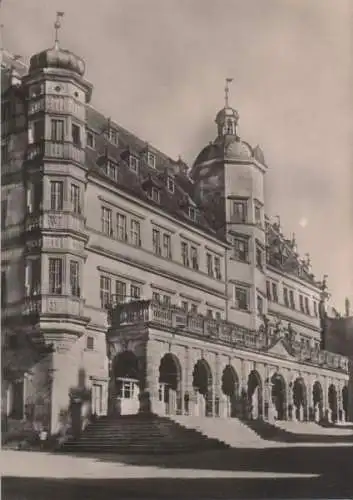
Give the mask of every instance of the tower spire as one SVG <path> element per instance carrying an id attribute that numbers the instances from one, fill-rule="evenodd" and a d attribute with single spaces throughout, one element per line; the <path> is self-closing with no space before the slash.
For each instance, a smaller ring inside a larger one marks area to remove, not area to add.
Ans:
<path id="1" fill-rule="evenodd" d="M 55 50 L 58 50 L 59 48 L 59 31 L 61 27 L 61 19 L 64 15 L 64 12 L 60 11 L 57 11 L 56 18 L 56 20 L 54 24 L 55 32 Z"/>
<path id="2" fill-rule="evenodd" d="M 229 107 L 229 85 L 233 80 L 233 78 L 226 78 L 225 95 L 225 108 Z"/>

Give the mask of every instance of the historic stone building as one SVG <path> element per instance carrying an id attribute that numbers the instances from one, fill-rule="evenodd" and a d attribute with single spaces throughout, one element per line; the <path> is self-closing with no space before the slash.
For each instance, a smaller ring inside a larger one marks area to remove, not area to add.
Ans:
<path id="1" fill-rule="evenodd" d="M 273 223 L 266 213 L 264 179 L 268 167 L 259 146 L 253 147 L 239 137 L 237 111 L 229 105 L 227 89 L 225 106 L 216 114 L 216 138 L 200 152 L 191 169 L 180 158 L 174 160 L 99 113 L 91 104 L 92 86 L 86 79 L 84 60 L 58 45 L 33 56 L 28 67 L 5 52 L 2 65 L 2 275 L 3 382 L 2 411 L 9 417 L 37 421 L 53 432 L 84 414 L 131 413 L 142 411 L 249 418 L 343 421 L 347 416 L 347 358 L 321 349 L 320 308 L 325 300 L 325 283 L 316 281 L 308 258 L 299 257 L 294 238 L 286 239 L 278 220 Z"/>

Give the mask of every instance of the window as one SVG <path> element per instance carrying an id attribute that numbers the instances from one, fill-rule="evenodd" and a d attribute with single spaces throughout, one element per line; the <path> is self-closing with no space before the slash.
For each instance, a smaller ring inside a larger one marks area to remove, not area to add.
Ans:
<path id="1" fill-rule="evenodd" d="M 175 189 L 175 185 L 174 180 L 173 178 L 168 176 L 167 181 L 167 188 L 169 192 L 174 193 Z"/>
<path id="2" fill-rule="evenodd" d="M 208 275 L 213 277 L 213 259 L 211 254 L 207 253 L 206 255 L 207 265 L 207 271 Z"/>
<path id="3" fill-rule="evenodd" d="M 191 313 L 193 315 L 197 315 L 198 313 L 198 308 L 196 304 L 191 304 L 190 314 Z"/>
<path id="4" fill-rule="evenodd" d="M 125 215 L 118 213 L 117 214 L 117 239 L 121 240 L 122 241 L 126 241 L 127 239 L 127 219 Z"/>
<path id="5" fill-rule="evenodd" d="M 186 313 L 188 313 L 189 307 L 189 305 L 187 301 L 181 301 L 181 309 Z"/>
<path id="6" fill-rule="evenodd" d="M 89 350 L 93 350 L 94 348 L 94 337 L 90 336 L 87 336 L 86 339 L 86 349 Z"/>
<path id="7" fill-rule="evenodd" d="M 199 269 L 198 258 L 198 252 L 196 247 L 192 246 L 191 245 L 190 251 L 191 261 L 191 265 L 194 270 L 198 270 Z"/>
<path id="8" fill-rule="evenodd" d="M 159 293 L 157 292 L 153 292 L 152 297 L 152 301 L 157 304 L 161 304 L 161 297 Z"/>
<path id="9" fill-rule="evenodd" d="M 71 205 L 73 213 L 77 214 L 81 214 L 80 199 L 80 189 L 79 185 L 71 184 L 70 193 L 70 197 Z"/>
<path id="10" fill-rule="evenodd" d="M 31 259 L 26 262 L 25 269 L 25 295 L 30 296 L 39 294 L 41 289 L 41 262 L 40 258 L 36 259 Z"/>
<path id="11" fill-rule="evenodd" d="M 50 184 L 50 206 L 51 210 L 63 210 L 63 197 L 64 185 L 62 181 L 51 181 Z"/>
<path id="12" fill-rule="evenodd" d="M 60 258 L 49 258 L 49 294 L 57 294 L 59 295 L 63 293 L 63 260 Z"/>
<path id="13" fill-rule="evenodd" d="M 33 183 L 35 184 L 30 183 L 27 185 L 26 194 L 26 200 L 27 212 L 30 214 L 39 210 L 41 206 L 42 196 L 42 186 L 40 182 Z"/>
<path id="14" fill-rule="evenodd" d="M 118 167 L 115 163 L 108 159 L 106 167 L 106 172 L 109 177 L 116 181 L 117 181 L 118 177 Z"/>
<path id="15" fill-rule="evenodd" d="M 310 315 L 309 301 L 308 297 L 306 297 L 304 298 L 305 306 L 305 310 L 306 314 Z"/>
<path id="16" fill-rule="evenodd" d="M 197 209 L 196 209 L 193 207 L 189 207 L 189 215 L 190 219 L 193 219 L 191 220 L 196 221 L 197 217 Z"/>
<path id="17" fill-rule="evenodd" d="M 171 236 L 168 234 L 164 234 L 163 237 L 163 256 L 166 258 L 170 259 L 172 258 L 171 249 Z"/>
<path id="18" fill-rule="evenodd" d="M 163 307 L 168 308 L 172 307 L 171 306 L 171 297 L 167 295 L 163 295 L 162 300 L 161 302 Z"/>
<path id="19" fill-rule="evenodd" d="M 79 126 L 75 124 L 72 124 L 72 141 L 75 146 L 80 147 L 81 147 L 81 131 Z"/>
<path id="20" fill-rule="evenodd" d="M 151 192 L 151 198 L 154 202 L 159 203 L 160 203 L 160 190 L 154 187 L 152 187 Z"/>
<path id="21" fill-rule="evenodd" d="M 261 296 L 259 294 L 257 297 L 257 311 L 259 315 L 263 315 L 263 300 Z"/>
<path id="22" fill-rule="evenodd" d="M 288 290 L 285 286 L 283 290 L 284 298 L 284 305 L 287 307 L 289 307 L 289 303 Z"/>
<path id="23" fill-rule="evenodd" d="M 232 119 L 227 119 L 225 129 L 225 134 L 230 135 L 234 135 L 235 133 L 235 128 L 234 123 Z"/>
<path id="24" fill-rule="evenodd" d="M 235 290 L 235 304 L 238 309 L 241 310 L 247 311 L 249 308 L 248 294 L 248 290 L 244 288 L 238 287 L 236 285 Z"/>
<path id="25" fill-rule="evenodd" d="M 44 129 L 42 121 L 37 120 L 29 123 L 28 134 L 28 143 L 31 144 L 40 142 L 43 137 L 43 133 Z"/>
<path id="26" fill-rule="evenodd" d="M 141 246 L 140 229 L 140 222 L 139 222 L 135 220 L 131 220 L 130 233 L 131 239 L 131 243 L 136 246 L 140 247 Z"/>
<path id="27" fill-rule="evenodd" d="M 295 309 L 295 305 L 294 294 L 293 290 L 290 290 L 289 293 L 289 299 L 290 307 L 293 309 Z"/>
<path id="28" fill-rule="evenodd" d="M 127 291 L 126 288 L 126 283 L 118 280 L 117 279 L 115 283 L 115 287 L 116 299 L 117 303 L 124 303 L 126 300 Z"/>
<path id="29" fill-rule="evenodd" d="M 135 285 L 131 285 L 130 288 L 130 292 L 131 298 L 136 299 L 140 299 L 141 294 L 141 290 L 139 286 Z"/>
<path id="30" fill-rule="evenodd" d="M 155 168 L 156 168 L 156 157 L 153 153 L 149 152 L 148 151 L 147 158 L 147 162 L 150 167 Z"/>
<path id="31" fill-rule="evenodd" d="M 210 319 L 213 319 L 213 311 L 211 309 L 207 309 L 206 313 L 206 317 Z"/>
<path id="32" fill-rule="evenodd" d="M 234 258 L 239 261 L 244 262 L 249 262 L 249 248 L 248 241 L 244 239 L 236 238 L 234 238 Z"/>
<path id="33" fill-rule="evenodd" d="M 106 309 L 110 304 L 111 300 L 111 280 L 109 277 L 105 276 L 101 276 L 100 279 L 100 295 L 101 307 L 102 309 Z"/>
<path id="34" fill-rule="evenodd" d="M 185 267 L 189 267 L 190 264 L 189 260 L 188 249 L 188 244 L 184 242 L 181 242 L 181 246 L 182 262 Z"/>
<path id="35" fill-rule="evenodd" d="M 101 212 L 102 228 L 102 232 L 108 236 L 112 236 L 113 235 L 112 224 L 112 210 L 108 208 L 104 207 L 102 207 Z"/>
<path id="36" fill-rule="evenodd" d="M 266 281 L 266 293 L 267 299 L 271 301 L 271 283 L 268 281 Z"/>
<path id="37" fill-rule="evenodd" d="M 221 318 L 221 314 L 218 310 L 215 314 L 215 317 L 216 321 L 221 321 L 222 317 Z"/>
<path id="38" fill-rule="evenodd" d="M 233 220 L 234 222 L 245 223 L 247 218 L 247 202 L 245 201 L 237 201 L 233 202 Z"/>
<path id="39" fill-rule="evenodd" d="M 304 299 L 303 295 L 300 294 L 299 297 L 299 301 L 300 311 L 303 312 L 304 312 Z"/>
<path id="40" fill-rule="evenodd" d="M 1 201 L 1 228 L 3 229 L 6 225 L 7 214 L 8 208 L 8 202 L 7 198 L 3 198 Z"/>
<path id="41" fill-rule="evenodd" d="M 272 298 L 273 302 L 277 303 L 278 301 L 278 287 L 276 283 L 272 283 Z"/>
<path id="42" fill-rule="evenodd" d="M 255 203 L 254 211 L 255 219 L 255 224 L 260 227 L 262 226 L 262 220 L 261 207 L 262 206 L 257 203 Z"/>
<path id="43" fill-rule="evenodd" d="M 79 262 L 72 260 L 70 260 L 70 289 L 71 295 L 76 297 L 80 297 L 80 290 L 79 269 Z"/>
<path id="44" fill-rule="evenodd" d="M 222 279 L 221 270 L 221 265 L 220 258 L 217 256 L 215 256 L 214 259 L 214 266 L 215 276 L 217 280 L 221 280 Z"/>
<path id="45" fill-rule="evenodd" d="M 135 156 L 131 155 L 129 157 L 129 165 L 130 169 L 136 173 L 138 172 L 139 166 L 139 160 Z"/>
<path id="46" fill-rule="evenodd" d="M 315 301 L 313 301 L 313 304 L 314 314 L 316 318 L 318 315 L 318 309 L 317 302 Z"/>
<path id="47" fill-rule="evenodd" d="M 87 132 L 86 140 L 88 148 L 93 148 L 95 147 L 94 134 L 92 132 L 88 131 Z"/>
<path id="48" fill-rule="evenodd" d="M 152 232 L 153 242 L 153 251 L 156 255 L 160 256 L 161 254 L 161 235 L 159 230 L 155 229 L 154 228 Z"/>
<path id="49" fill-rule="evenodd" d="M 51 119 L 51 140 L 55 142 L 63 142 L 64 140 L 64 120 L 55 119 Z"/>
<path id="50" fill-rule="evenodd" d="M 109 127 L 106 135 L 107 135 L 108 140 L 114 144 L 118 144 L 118 132 L 114 129 L 110 127 Z"/>
<path id="51" fill-rule="evenodd" d="M 256 264 L 257 268 L 262 270 L 263 266 L 263 253 L 261 248 L 257 245 L 256 248 Z"/>
<path id="52" fill-rule="evenodd" d="M 1 274 L 1 305 L 4 306 L 6 305 L 7 297 L 7 286 L 6 271 L 2 271 Z"/>

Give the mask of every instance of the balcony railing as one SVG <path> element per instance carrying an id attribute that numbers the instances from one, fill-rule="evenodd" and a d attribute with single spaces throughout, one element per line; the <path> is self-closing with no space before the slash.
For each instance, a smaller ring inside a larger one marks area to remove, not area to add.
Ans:
<path id="1" fill-rule="evenodd" d="M 41 141 L 33 144 L 29 144 L 27 150 L 27 160 L 32 160 L 40 157 L 44 157 L 50 159 L 60 159 L 65 160 L 72 161 L 83 164 L 85 159 L 85 154 L 84 150 L 70 142 Z"/>
<path id="2" fill-rule="evenodd" d="M 22 309 L 22 314 L 26 315 L 39 314 L 47 314 L 70 315 L 78 317 L 82 317 L 84 314 L 84 301 L 82 298 L 62 295 L 33 295 L 25 298 Z"/>
<path id="3" fill-rule="evenodd" d="M 216 320 L 204 316 L 189 314 L 176 307 L 163 307 L 157 303 L 147 300 L 114 305 L 108 310 L 108 318 L 110 325 L 108 335 L 113 334 L 121 328 L 132 325 L 148 323 L 152 326 L 157 325 L 171 330 L 176 334 L 188 333 L 212 341 L 228 345 L 234 348 L 243 348 L 258 352 L 265 352 L 280 338 L 277 333 L 267 334 L 263 331 L 251 331 L 239 325 L 222 320 Z M 285 341 L 291 354 L 299 361 L 315 365 L 348 372 L 348 359 L 339 355 L 309 347 L 296 340 L 286 337 Z"/>
<path id="4" fill-rule="evenodd" d="M 85 226 L 85 221 L 83 216 L 65 211 L 43 211 L 39 213 L 29 215 L 26 219 L 25 225 L 26 231 L 31 231 L 36 229 L 47 230 L 70 230 L 78 232 L 84 232 Z"/>

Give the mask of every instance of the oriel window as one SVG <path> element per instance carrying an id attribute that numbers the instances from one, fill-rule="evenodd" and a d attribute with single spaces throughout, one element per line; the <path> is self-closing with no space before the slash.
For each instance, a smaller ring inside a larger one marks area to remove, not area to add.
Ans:
<path id="1" fill-rule="evenodd" d="M 50 206 L 51 210 L 63 210 L 63 199 L 64 185 L 62 181 L 51 181 L 50 184 Z"/>
<path id="2" fill-rule="evenodd" d="M 49 258 L 49 293 L 54 294 L 61 295 L 63 292 L 63 260 L 60 258 Z"/>
<path id="3" fill-rule="evenodd" d="M 52 119 L 51 122 L 51 140 L 55 142 L 63 142 L 64 140 L 64 121 L 59 119 Z"/>

